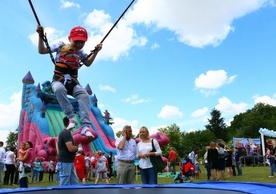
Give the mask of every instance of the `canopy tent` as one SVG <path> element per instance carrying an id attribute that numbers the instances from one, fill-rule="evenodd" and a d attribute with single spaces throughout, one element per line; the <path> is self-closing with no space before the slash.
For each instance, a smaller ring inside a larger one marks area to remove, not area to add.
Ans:
<path id="1" fill-rule="evenodd" d="M 276 131 L 272 130 L 264 129 L 266 128 L 261 128 L 259 131 L 259 132 L 261 135 L 262 151 L 264 157 L 265 155 L 265 140 L 264 136 L 272 137 L 276 138 Z"/>

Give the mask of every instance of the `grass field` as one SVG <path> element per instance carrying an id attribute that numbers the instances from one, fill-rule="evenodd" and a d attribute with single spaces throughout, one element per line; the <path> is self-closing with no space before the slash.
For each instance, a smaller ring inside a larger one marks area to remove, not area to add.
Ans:
<path id="1" fill-rule="evenodd" d="M 276 183 L 276 176 L 273 178 L 269 178 L 270 172 L 270 168 L 267 166 L 258 166 L 254 167 L 250 166 L 246 166 L 242 167 L 243 172 L 243 176 L 237 176 L 227 177 L 225 181 L 238 182 L 250 182 L 269 183 Z M 59 184 L 55 182 L 49 182 L 48 179 L 48 173 L 44 173 L 44 175 L 43 182 L 39 183 L 30 183 L 28 187 L 45 187 L 56 186 Z M 172 176 L 166 177 L 167 173 L 163 173 L 162 176 L 158 177 L 158 183 L 161 184 L 171 184 L 173 180 L 174 176 Z M 204 167 L 205 166 L 200 166 L 202 171 L 200 175 L 200 179 L 194 179 L 191 181 L 196 182 L 205 182 L 206 180 L 206 171 Z M 139 175 L 135 177 L 135 184 L 141 184 L 141 179 Z M 3 185 L 2 189 L 3 188 L 18 188 L 19 186 L 17 185 L 13 186 Z M 116 184 L 116 181 L 113 177 L 110 181 L 110 184 Z M 87 184 L 94 184 L 94 181 L 88 181 Z M 99 184 L 105 184 L 105 182 L 103 181 L 99 181 Z M 32 179 L 30 178 L 29 178 L 29 182 Z"/>

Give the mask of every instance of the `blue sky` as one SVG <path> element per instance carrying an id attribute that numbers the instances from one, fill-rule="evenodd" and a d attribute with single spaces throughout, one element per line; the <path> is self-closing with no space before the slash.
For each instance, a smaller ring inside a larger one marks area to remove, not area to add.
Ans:
<path id="1" fill-rule="evenodd" d="M 141 126 L 146 125 L 153 134 L 160 127 L 165 127 L 175 123 L 184 131 L 202 130 L 207 123 L 211 110 L 215 108 L 221 111 L 226 123 L 229 124 L 233 116 L 252 108 L 256 103 L 261 102 L 276 106 L 275 77 L 276 49 L 276 4 L 275 0 L 156 0 L 136 0 L 131 8 L 104 42 L 102 50 L 91 67 L 83 67 L 79 72 L 79 81 L 84 87 L 88 83 L 98 98 L 98 105 L 102 112 L 107 109 L 113 118 L 115 123 L 112 127 L 116 133 L 126 124 L 131 124 L 135 135 Z M 21 106 L 22 79 L 30 70 L 36 84 L 52 79 L 53 67 L 49 55 L 40 55 L 37 51 L 37 35 L 35 31 L 37 24 L 27 0 L 2 0 L 1 4 L 0 45 L 0 55 L 2 63 L 1 79 L 3 84 L 0 90 L 0 136 L 4 141 L 8 133 L 15 130 L 18 125 Z M 85 27 L 89 33 L 89 39 L 84 49 L 88 53 L 102 39 L 116 20 L 131 1 L 123 0 L 80 0 L 76 1 L 54 0 L 32 0 L 33 4 L 36 10 L 40 22 L 44 27 L 50 44 L 61 40 L 67 42 L 67 37 L 71 28 L 79 25 Z"/>

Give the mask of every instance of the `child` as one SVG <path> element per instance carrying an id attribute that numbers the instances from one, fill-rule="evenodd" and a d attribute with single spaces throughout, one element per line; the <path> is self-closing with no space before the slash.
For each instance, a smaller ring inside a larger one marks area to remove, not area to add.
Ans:
<path id="1" fill-rule="evenodd" d="M 97 158 L 93 161 L 92 165 L 95 165 L 95 171 L 96 175 L 95 184 L 97 184 L 100 177 L 101 174 L 102 176 L 102 177 L 106 182 L 106 184 L 109 184 L 109 179 L 107 175 L 108 168 L 108 164 L 107 160 L 104 156 L 101 151 L 98 151 L 97 154 L 98 154 Z"/>
<path id="2" fill-rule="evenodd" d="M 40 162 L 39 157 L 36 157 L 34 162 L 33 163 L 33 172 L 32 179 L 32 183 L 37 183 L 38 182 L 38 178 L 40 166 Z"/>
<path id="3" fill-rule="evenodd" d="M 26 144 L 25 142 L 21 142 L 19 151 L 18 152 L 18 157 L 17 162 L 19 163 L 18 167 L 18 171 L 21 172 L 25 169 L 23 169 L 24 167 L 23 162 L 21 161 L 24 157 L 27 152 L 26 149 Z"/>
<path id="4" fill-rule="evenodd" d="M 86 184 L 85 173 L 85 156 L 82 154 L 83 152 L 82 148 L 78 148 L 78 151 L 76 155 L 74 160 L 74 164 L 78 178 L 81 180 L 82 180 L 83 185 L 84 184 Z"/>
<path id="5" fill-rule="evenodd" d="M 43 162 L 44 158 L 39 158 L 39 167 L 38 171 L 39 177 L 39 182 L 43 182 L 44 170 L 44 163 Z"/>
<path id="6" fill-rule="evenodd" d="M 60 181 L 60 179 L 58 166 L 57 164 L 55 168 L 56 176 L 56 183 L 59 183 Z"/>
<path id="7" fill-rule="evenodd" d="M 270 174 L 269 178 L 273 178 L 274 177 L 275 165 L 275 156 L 273 151 L 270 151 L 269 156 L 268 154 L 268 158 L 270 166 Z"/>
<path id="8" fill-rule="evenodd" d="M 68 36 L 69 44 L 66 44 L 62 42 L 50 46 L 50 52 L 43 42 L 44 34 L 44 30 L 42 26 L 37 26 L 36 30 L 39 35 L 38 50 L 40 54 L 45 54 L 51 52 L 56 52 L 55 65 L 54 75 L 52 81 L 52 89 L 55 94 L 60 105 L 69 120 L 69 124 L 67 127 L 68 130 L 74 128 L 76 124 L 74 109 L 67 97 L 67 94 L 72 96 L 78 100 L 80 108 L 80 119 L 82 126 L 81 134 L 89 137 L 93 138 L 91 131 L 91 123 L 89 113 L 90 108 L 89 107 L 89 96 L 84 88 L 82 88 L 77 79 L 78 77 L 78 70 L 83 64 L 88 67 L 92 64 L 98 53 L 102 47 L 101 43 L 96 46 L 94 52 L 89 56 L 82 50 L 88 38 L 87 31 L 82 27 L 78 26 L 73 28 Z"/>
<path id="9" fill-rule="evenodd" d="M 48 168 L 49 176 L 48 178 L 49 182 L 53 182 L 53 176 L 55 171 L 54 162 L 51 156 L 49 158 L 49 164 Z"/>
<path id="10" fill-rule="evenodd" d="M 88 153 L 85 157 L 85 171 L 86 175 L 85 173 L 86 179 L 86 181 L 90 181 L 91 173 L 91 169 L 90 165 L 91 161 L 90 158 L 90 154 Z"/>
<path id="11" fill-rule="evenodd" d="M 195 179 L 199 179 L 199 176 L 201 172 L 200 166 L 199 166 L 198 162 L 196 162 L 195 167 Z"/>

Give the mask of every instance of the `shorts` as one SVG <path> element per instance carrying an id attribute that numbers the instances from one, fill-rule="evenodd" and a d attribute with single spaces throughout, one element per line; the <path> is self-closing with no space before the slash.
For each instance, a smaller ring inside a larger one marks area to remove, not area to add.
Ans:
<path id="1" fill-rule="evenodd" d="M 107 179 L 108 178 L 107 173 L 108 172 L 97 172 L 96 175 L 96 179 L 102 178 L 103 179 Z"/>

